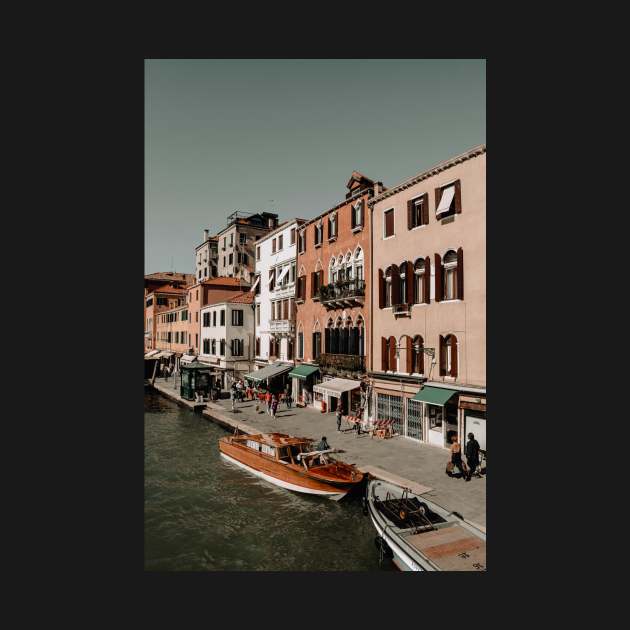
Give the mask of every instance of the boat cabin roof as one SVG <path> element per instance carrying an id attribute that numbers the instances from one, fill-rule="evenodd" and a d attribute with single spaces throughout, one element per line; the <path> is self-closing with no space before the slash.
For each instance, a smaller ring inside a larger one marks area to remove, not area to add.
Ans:
<path id="1" fill-rule="evenodd" d="M 270 433 L 268 434 L 250 434 L 242 436 L 238 436 L 238 438 L 244 441 L 250 440 L 271 446 L 276 447 L 291 446 L 296 445 L 309 444 L 313 441 L 308 438 L 293 437 L 285 434 L 277 433 Z"/>

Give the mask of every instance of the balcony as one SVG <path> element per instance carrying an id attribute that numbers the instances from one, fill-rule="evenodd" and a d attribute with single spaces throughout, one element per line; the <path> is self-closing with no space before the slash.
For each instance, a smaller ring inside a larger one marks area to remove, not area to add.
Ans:
<path id="1" fill-rule="evenodd" d="M 335 309 L 355 306 L 363 304 L 365 295 L 365 281 L 362 279 L 352 279 L 339 281 L 320 287 L 317 296 L 321 303 L 325 305 L 327 309 Z"/>
<path id="2" fill-rule="evenodd" d="M 282 333 L 293 334 L 295 329 L 295 321 L 288 319 L 278 319 L 274 320 L 270 320 L 269 325 L 269 333 Z"/>
<path id="3" fill-rule="evenodd" d="M 321 369 L 330 372 L 334 370 L 337 374 L 345 372 L 356 372 L 358 373 L 365 372 L 365 356 L 355 355 L 340 354 L 322 353 L 317 360 Z"/>

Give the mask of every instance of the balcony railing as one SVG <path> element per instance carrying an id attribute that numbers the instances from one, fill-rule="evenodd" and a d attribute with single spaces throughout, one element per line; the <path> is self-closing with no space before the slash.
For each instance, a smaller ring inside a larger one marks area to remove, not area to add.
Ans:
<path id="1" fill-rule="evenodd" d="M 269 328 L 270 332 L 275 333 L 290 333 L 294 331 L 295 325 L 294 320 L 286 319 L 277 319 L 275 320 L 270 320 L 269 324 Z"/>
<path id="2" fill-rule="evenodd" d="M 325 369 L 329 369 L 333 368 L 337 370 L 355 372 L 365 372 L 365 356 L 359 355 L 336 354 L 328 353 L 322 353 L 317 360 L 320 367 Z"/>
<path id="3" fill-rule="evenodd" d="M 322 304 L 329 305 L 332 307 L 350 305 L 355 302 L 362 302 L 365 295 L 365 281 L 362 279 L 351 279 L 339 281 L 320 287 L 317 296 L 320 300 Z"/>

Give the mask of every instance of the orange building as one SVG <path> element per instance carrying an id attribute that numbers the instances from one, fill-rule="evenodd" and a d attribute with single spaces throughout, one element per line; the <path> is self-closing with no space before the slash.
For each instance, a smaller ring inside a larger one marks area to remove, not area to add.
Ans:
<path id="1" fill-rule="evenodd" d="M 176 287 L 171 285 L 164 285 L 153 290 L 145 296 L 145 302 L 144 314 L 145 324 L 145 351 L 153 350 L 159 348 L 156 344 L 157 320 L 159 314 L 178 307 L 184 305 L 187 292 L 185 288 Z"/>
<path id="2" fill-rule="evenodd" d="M 317 407 L 334 411 L 340 400 L 346 412 L 361 408 L 360 380 L 365 374 L 369 359 L 370 306 L 369 302 L 371 274 L 371 228 L 367 201 L 384 188 L 355 170 L 347 184 L 348 192 L 344 201 L 305 224 L 299 233 L 297 259 L 296 324 L 296 358 L 298 363 L 303 362 L 318 366 L 318 372 L 308 368 L 302 370 L 309 377 L 293 377 L 293 395 L 298 400 L 303 399 Z"/>

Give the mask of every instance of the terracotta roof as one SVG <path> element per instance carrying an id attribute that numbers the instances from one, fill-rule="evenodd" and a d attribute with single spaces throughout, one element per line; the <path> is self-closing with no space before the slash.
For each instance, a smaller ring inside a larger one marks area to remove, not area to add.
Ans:
<path id="1" fill-rule="evenodd" d="M 239 286 L 239 278 L 221 277 L 203 281 L 199 284 L 206 286 Z M 244 283 L 249 284 L 241 279 L 240 284 Z"/>
<path id="2" fill-rule="evenodd" d="M 164 293 L 166 292 L 171 293 L 186 293 L 188 289 L 184 288 L 174 287 L 170 285 L 164 285 L 151 291 L 154 293 L 159 293 L 157 292 Z"/>
<path id="3" fill-rule="evenodd" d="M 169 280 L 190 282 L 195 280 L 194 274 L 185 273 L 177 272 L 156 272 L 151 274 L 145 274 L 145 280 L 160 280 L 169 281 Z"/>
<path id="4" fill-rule="evenodd" d="M 232 298 L 228 300 L 231 303 L 236 303 L 253 304 L 255 296 L 253 292 L 249 291 L 243 292 L 238 294 Z"/>

